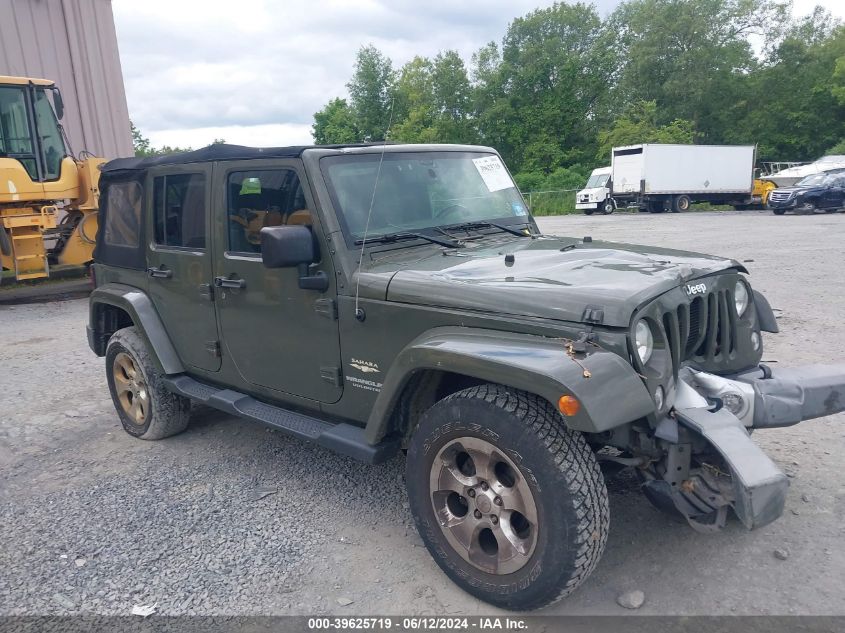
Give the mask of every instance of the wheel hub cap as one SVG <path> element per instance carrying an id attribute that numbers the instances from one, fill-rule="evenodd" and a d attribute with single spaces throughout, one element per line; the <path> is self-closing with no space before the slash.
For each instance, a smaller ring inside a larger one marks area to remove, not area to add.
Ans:
<path id="1" fill-rule="evenodd" d="M 502 451 L 492 444 L 479 438 L 463 437 L 448 442 L 439 452 L 432 463 L 430 478 L 430 497 L 436 517 L 446 539 L 463 559 L 477 568 L 488 573 L 502 575 L 516 572 L 529 561 L 536 545 L 538 530 L 537 508 L 530 488 L 514 462 Z"/>
<path id="2" fill-rule="evenodd" d="M 145 424 L 150 409 L 148 389 L 143 375 L 132 357 L 122 351 L 115 357 L 113 365 L 113 373 L 115 389 L 119 403 L 131 422 L 140 426 Z"/>

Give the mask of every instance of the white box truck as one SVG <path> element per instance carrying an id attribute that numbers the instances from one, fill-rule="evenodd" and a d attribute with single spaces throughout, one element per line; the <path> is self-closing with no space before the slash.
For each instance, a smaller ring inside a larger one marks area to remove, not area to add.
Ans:
<path id="1" fill-rule="evenodd" d="M 681 145 L 677 144 L 643 144 L 612 148 L 610 194 L 617 207 L 635 207 L 655 213 L 669 210 L 674 212 L 687 211 L 692 203 L 707 202 L 714 204 L 742 205 L 751 203 L 756 146 Z"/>

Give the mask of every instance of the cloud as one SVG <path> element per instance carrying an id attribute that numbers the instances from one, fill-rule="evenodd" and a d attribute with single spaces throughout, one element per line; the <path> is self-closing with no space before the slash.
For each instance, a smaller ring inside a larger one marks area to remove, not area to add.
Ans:
<path id="1" fill-rule="evenodd" d="M 411 0 L 362 0 L 355 2 L 331 0 L 273 2 L 269 0 L 114 0 L 113 6 L 130 113 L 137 127 L 157 144 L 162 143 L 200 145 L 213 139 L 217 132 L 228 140 L 249 137 L 266 146 L 262 135 L 246 129 L 275 130 L 274 138 L 299 139 L 304 130 L 308 138 L 313 115 L 332 97 L 345 95 L 358 48 L 373 43 L 400 65 L 418 54 L 431 55 L 449 48 L 457 49 L 468 62 L 473 52 L 490 40 L 500 41 L 510 20 L 535 8 L 538 0 L 429 0 L 424 3 Z M 542 0 L 539 4 L 550 5 L 552 0 Z"/>

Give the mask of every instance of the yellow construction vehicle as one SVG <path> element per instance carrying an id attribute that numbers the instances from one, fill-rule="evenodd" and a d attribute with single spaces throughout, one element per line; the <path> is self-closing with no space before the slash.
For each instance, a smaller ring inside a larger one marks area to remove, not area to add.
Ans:
<path id="1" fill-rule="evenodd" d="M 91 262 L 97 229 L 99 166 L 105 160 L 88 155 L 78 158 L 71 155 L 60 122 L 64 108 L 60 92 L 52 81 L 32 78 L 0 76 L 0 259 L 3 269 L 12 271 L 16 281 L 49 277 L 51 266 L 80 266 Z"/>

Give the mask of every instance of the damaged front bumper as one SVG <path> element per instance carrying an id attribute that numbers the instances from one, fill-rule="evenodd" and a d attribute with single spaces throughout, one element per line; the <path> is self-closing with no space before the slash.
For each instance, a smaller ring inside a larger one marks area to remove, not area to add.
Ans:
<path id="1" fill-rule="evenodd" d="M 754 370 L 725 377 L 683 367 L 680 373 L 673 412 L 658 424 L 654 435 L 668 443 L 669 449 L 665 467 L 659 477 L 647 476 L 645 484 L 648 493 L 674 505 L 696 529 L 708 531 L 724 525 L 728 507 L 732 508 L 742 523 L 751 530 L 776 520 L 782 514 L 789 482 L 787 477 L 751 438 L 749 430 L 790 426 L 802 421 L 834 414 L 845 410 L 845 365 L 815 366 L 774 370 L 762 365 Z M 693 454 L 714 451 L 719 455 L 718 463 L 693 459 Z M 702 452 L 701 441 L 706 443 Z"/>

